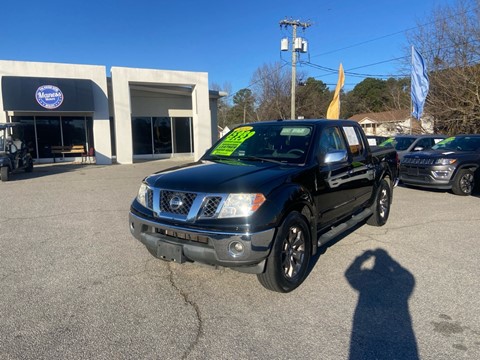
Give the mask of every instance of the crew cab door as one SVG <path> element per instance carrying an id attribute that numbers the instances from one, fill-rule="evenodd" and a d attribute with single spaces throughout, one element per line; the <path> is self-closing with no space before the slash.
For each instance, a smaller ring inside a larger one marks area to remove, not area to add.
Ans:
<path id="1" fill-rule="evenodd" d="M 360 207 L 371 198 L 373 190 L 375 178 L 375 169 L 372 157 L 365 137 L 362 130 L 359 126 L 351 126 L 347 125 L 342 127 L 343 132 L 346 140 L 350 158 L 349 181 L 349 203 L 356 209 Z"/>
<path id="2" fill-rule="evenodd" d="M 350 199 L 354 197 L 352 188 L 349 183 L 351 167 L 347 145 L 341 127 L 333 124 L 324 128 L 318 139 L 317 154 L 318 164 L 316 172 L 314 196 L 318 213 L 317 223 L 322 227 L 328 226 L 336 220 L 348 214 L 351 210 Z"/>

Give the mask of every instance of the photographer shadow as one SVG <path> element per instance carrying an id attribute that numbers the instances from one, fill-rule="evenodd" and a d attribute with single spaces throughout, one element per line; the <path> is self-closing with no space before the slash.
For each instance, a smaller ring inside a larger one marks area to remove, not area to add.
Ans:
<path id="1" fill-rule="evenodd" d="M 351 286 L 360 293 L 353 320 L 350 347 L 350 360 L 357 359 L 419 359 L 416 339 L 412 326 L 408 303 L 409 298 L 413 292 L 415 285 L 415 280 L 413 275 L 398 263 L 384 249 L 378 249 L 371 251 L 367 251 L 357 257 L 346 271 L 345 276 Z"/>

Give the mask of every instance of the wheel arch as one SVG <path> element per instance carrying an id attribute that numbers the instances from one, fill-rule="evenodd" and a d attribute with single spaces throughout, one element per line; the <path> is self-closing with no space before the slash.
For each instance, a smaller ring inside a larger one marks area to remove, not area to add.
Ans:
<path id="1" fill-rule="evenodd" d="M 316 233 L 317 235 L 316 208 L 312 195 L 303 186 L 290 186 L 281 190 L 281 196 L 275 198 L 280 199 L 281 204 L 276 203 L 282 210 L 279 217 L 278 216 L 276 227 L 279 228 L 286 218 L 291 212 L 295 211 L 301 214 L 305 219 L 309 226 L 311 242 L 312 242 L 312 255 L 315 255 L 317 251 Z"/>
<path id="2" fill-rule="evenodd" d="M 454 173 L 452 177 L 455 177 L 457 173 L 461 170 L 465 170 L 464 169 L 472 171 L 474 174 L 480 167 L 480 165 L 473 163 L 464 163 L 466 164 L 462 164 L 456 168 Z"/>

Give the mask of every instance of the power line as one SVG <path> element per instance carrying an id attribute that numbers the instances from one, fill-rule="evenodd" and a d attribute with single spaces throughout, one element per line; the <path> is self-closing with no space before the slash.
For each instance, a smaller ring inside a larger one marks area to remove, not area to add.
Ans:
<path id="1" fill-rule="evenodd" d="M 354 44 L 350 45 L 334 50 L 320 54 L 311 56 L 312 57 L 317 57 L 326 55 L 363 45 L 372 42 L 380 40 L 403 33 L 433 24 L 440 21 L 455 17 L 473 10 L 478 9 L 477 5 L 449 16 L 422 24 L 417 26 L 408 28 L 392 33 Z M 408 58 L 408 56 L 404 56 L 365 65 L 349 69 L 345 71 L 345 74 L 355 77 L 370 77 L 387 78 L 389 77 L 400 78 L 408 76 L 408 74 L 401 74 L 397 75 L 391 74 L 387 75 L 387 74 L 378 75 L 372 74 L 365 74 L 352 72 L 352 70 L 356 70 L 381 64 Z M 322 77 L 338 73 L 338 69 L 333 69 L 309 62 L 300 61 L 301 64 L 325 71 L 330 72 L 327 74 L 316 76 L 314 78 Z M 249 84 L 244 88 L 249 88 L 265 79 L 268 75 L 268 74 L 263 77 Z M 286 63 L 273 71 L 278 71 L 290 63 L 282 59 Z M 233 97 L 238 91 L 237 91 L 226 97 L 227 98 Z"/>
<path id="2" fill-rule="evenodd" d="M 349 75 L 355 77 L 368 77 L 385 78 L 394 77 L 399 78 L 404 77 L 409 75 L 399 74 L 377 74 L 359 73 L 351 71 L 355 70 L 368 67 L 390 62 L 395 61 L 406 59 L 408 58 L 408 56 L 405 56 L 396 58 L 382 61 L 370 64 L 359 66 L 354 68 L 348 69 L 344 71 L 345 75 Z M 301 64 L 317 69 L 322 70 L 329 73 L 321 76 L 326 76 L 338 73 L 338 70 L 309 62 L 302 61 Z"/>
<path id="3" fill-rule="evenodd" d="M 387 38 L 393 36 L 423 27 L 434 24 L 436 22 L 445 20 L 462 15 L 477 8 L 475 5 L 473 8 L 468 8 L 463 11 L 453 14 L 449 16 L 438 19 L 413 27 L 408 28 L 392 33 L 375 38 L 357 43 L 323 53 L 316 55 L 311 56 L 312 58 L 327 55 L 338 52 L 369 43 Z"/>

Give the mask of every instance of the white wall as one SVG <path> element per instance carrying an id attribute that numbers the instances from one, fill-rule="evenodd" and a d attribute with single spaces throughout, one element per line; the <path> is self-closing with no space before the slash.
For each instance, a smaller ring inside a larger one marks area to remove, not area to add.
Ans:
<path id="1" fill-rule="evenodd" d="M 193 121 L 194 145 L 194 156 L 196 161 L 210 146 L 213 140 L 212 135 L 211 117 L 209 106 L 208 73 L 157 70 L 116 67 L 112 67 L 111 71 L 112 81 L 114 111 L 117 142 L 117 162 L 121 164 L 133 164 L 131 116 L 133 110 L 138 114 L 142 111 L 149 112 L 155 109 L 140 110 L 135 106 L 135 110 L 132 104 L 145 102 L 140 98 L 134 98 L 135 90 L 130 91 L 130 85 L 147 84 L 186 86 L 192 88 L 191 99 L 191 109 L 186 109 L 184 101 L 180 103 L 174 102 L 167 104 L 169 108 L 162 108 L 164 114 L 166 109 L 169 116 L 191 116 Z M 152 116 L 162 116 L 162 114 L 144 114 Z"/>
<path id="2" fill-rule="evenodd" d="M 6 61 L 0 60 L 0 77 L 5 76 L 45 77 L 60 78 L 83 79 L 90 79 L 93 83 L 94 110 L 93 119 L 93 130 L 97 164 L 112 164 L 110 133 L 106 75 L 106 68 L 102 66 L 50 63 L 11 61 Z M 5 111 L 0 111 L 0 122 L 6 122 L 6 115 Z M 0 95 L 0 109 L 3 109 L 3 100 Z"/>

